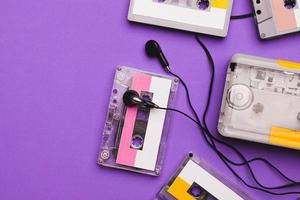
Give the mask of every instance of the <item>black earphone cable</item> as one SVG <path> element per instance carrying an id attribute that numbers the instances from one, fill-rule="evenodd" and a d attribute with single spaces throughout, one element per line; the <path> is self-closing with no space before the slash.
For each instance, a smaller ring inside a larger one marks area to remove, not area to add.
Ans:
<path id="1" fill-rule="evenodd" d="M 206 117 L 209 108 L 213 84 L 214 74 L 214 63 L 211 54 L 205 46 L 196 35 L 197 42 L 201 45 L 205 52 L 207 56 L 212 67 L 212 71 L 211 84 L 210 82 L 208 101 L 202 118 L 203 122 L 203 126 L 200 121 L 197 113 L 192 105 L 190 97 L 188 88 L 184 81 L 180 77 L 169 70 L 168 72 L 179 79 L 183 85 L 185 89 L 189 106 L 193 113 L 196 118 L 196 120 L 185 113 L 176 109 L 172 108 L 165 109 L 180 113 L 187 117 L 197 124 L 200 128 L 203 133 L 204 137 L 206 141 L 210 146 L 210 147 L 214 149 L 220 158 L 235 176 L 236 176 L 247 186 L 254 189 L 260 190 L 264 192 L 276 195 L 299 194 L 298 192 L 289 192 L 279 193 L 271 192 L 264 189 L 280 189 L 297 185 L 300 184 L 289 178 L 285 175 L 276 167 L 264 158 L 255 158 L 248 160 L 234 147 L 214 137 L 210 132 L 207 126 L 206 121 Z M 263 185 L 257 180 L 253 171 L 249 164 L 255 161 L 261 161 L 263 162 L 274 170 L 287 180 L 292 183 L 280 186 L 272 187 L 268 187 Z M 232 168 L 228 163 L 238 166 L 247 165 L 250 171 L 251 175 L 257 184 L 263 188 L 260 188 L 250 185 L 241 178 Z M 221 144 L 222 144 L 230 148 L 238 154 L 245 162 L 240 163 L 234 162 L 228 158 L 222 153 L 218 150 L 214 142 L 214 140 Z M 164 109 L 163 107 L 158 109 Z"/>
<path id="2" fill-rule="evenodd" d="M 232 168 L 226 161 L 223 154 L 217 149 L 214 149 L 220 158 L 233 174 L 248 187 L 254 189 L 267 193 L 274 195 L 283 195 L 296 194 L 300 194 L 300 192 L 284 192 L 280 193 L 269 191 L 265 189 L 259 188 L 255 186 L 248 184 L 242 177 L 237 174 L 235 170 L 232 169 Z M 196 120 L 184 112 L 174 108 L 165 108 L 159 107 L 155 109 L 158 109 L 163 110 L 176 112 L 180 114 L 181 114 L 189 119 L 195 123 L 199 126 L 201 126 Z M 249 161 L 247 162 L 252 162 L 250 161 Z"/>
<path id="3" fill-rule="evenodd" d="M 246 19 L 247 18 L 254 17 L 254 13 L 252 12 L 250 13 L 238 15 L 233 15 L 229 18 L 232 20 Z"/>
<path id="4" fill-rule="evenodd" d="M 215 140 L 220 143 L 230 148 L 236 152 L 244 161 L 244 163 L 236 163 L 230 160 L 225 159 L 230 163 L 237 166 L 245 165 L 245 163 L 248 167 L 250 171 L 253 178 L 258 185 L 266 189 L 280 189 L 288 187 L 296 186 L 300 185 L 300 183 L 293 180 L 288 177 L 283 173 L 276 167 L 267 160 L 263 158 L 258 157 L 247 161 L 240 151 L 239 151 L 233 146 L 218 139 L 214 137 Z M 254 161 L 257 161 L 260 160 L 273 169 L 282 176 L 282 177 L 291 182 L 290 184 L 280 185 L 282 186 L 271 187 L 267 187 L 263 185 L 258 181 L 257 180 L 249 163 Z M 199 36 L 196 35 L 195 37 L 197 41 L 203 49 L 205 52 L 208 58 L 211 68 L 212 72 L 209 90 L 207 105 L 205 111 L 203 115 L 203 122 L 204 126 L 208 132 L 210 132 L 207 126 L 206 119 L 206 118 L 210 104 L 210 100 L 212 95 L 213 84 L 214 80 L 215 68 L 214 61 L 209 51 L 202 41 L 200 40 Z"/>

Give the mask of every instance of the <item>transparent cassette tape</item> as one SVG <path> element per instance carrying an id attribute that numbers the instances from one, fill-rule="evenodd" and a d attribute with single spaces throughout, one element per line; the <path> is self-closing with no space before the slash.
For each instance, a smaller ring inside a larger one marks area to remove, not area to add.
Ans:
<path id="1" fill-rule="evenodd" d="M 102 136 L 102 142 L 98 159 L 98 163 L 104 166 L 128 170 L 141 173 L 157 176 L 160 174 L 166 142 L 168 124 L 170 119 L 169 113 L 164 110 L 147 108 L 142 106 L 126 107 L 123 102 L 123 94 L 129 90 L 134 90 L 145 100 L 149 100 L 161 107 L 166 107 L 173 106 L 178 85 L 178 79 L 172 77 L 164 76 L 127 67 L 119 66 L 116 71 L 112 90 L 108 108 L 108 112 Z"/>
<path id="2" fill-rule="evenodd" d="M 186 159 L 185 159 L 177 170 L 174 176 L 169 180 L 168 184 L 164 186 L 158 194 L 155 200 L 251 200 L 251 198 L 238 187 L 234 184 L 223 177 L 215 171 L 208 165 L 203 161 L 196 157 L 193 153 L 189 153 Z"/>
<path id="3" fill-rule="evenodd" d="M 130 0 L 130 6 L 128 16 L 128 20 L 138 22 L 172 28 L 206 34 L 223 37 L 227 35 L 230 18 L 231 14 L 232 6 L 232 0 Z"/>
<path id="4" fill-rule="evenodd" d="M 297 149 L 300 149 L 300 64 L 283 60 L 275 60 L 245 55 L 237 54 L 232 59 L 227 74 L 220 116 L 218 126 L 219 132 L 224 136 L 280 146 Z"/>
<path id="5" fill-rule="evenodd" d="M 256 20 L 259 32 L 260 38 L 265 39 L 300 31 L 300 0 L 252 0 L 255 12 Z"/>

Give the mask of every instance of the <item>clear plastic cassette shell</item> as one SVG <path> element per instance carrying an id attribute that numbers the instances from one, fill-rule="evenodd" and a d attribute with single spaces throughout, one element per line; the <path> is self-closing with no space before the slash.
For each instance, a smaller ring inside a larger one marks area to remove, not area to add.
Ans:
<path id="1" fill-rule="evenodd" d="M 226 37 L 227 36 L 231 13 L 233 0 L 131 0 L 128 15 L 128 20 L 131 21 L 166 27 L 211 35 L 222 37 Z"/>
<path id="2" fill-rule="evenodd" d="M 279 36 L 300 31 L 300 0 L 262 0 L 256 1 L 258 0 L 252 0 L 254 9 L 256 22 L 258 29 L 260 38 L 263 39 L 273 38 Z"/>
<path id="3" fill-rule="evenodd" d="M 159 176 L 162 166 L 163 158 L 166 145 L 167 134 L 170 121 L 170 113 L 163 110 L 139 108 L 137 107 L 127 109 L 123 102 L 123 94 L 130 89 L 138 89 L 140 96 L 144 95 L 158 105 L 162 107 L 172 107 L 175 102 L 175 98 L 179 81 L 177 78 L 161 75 L 123 66 L 118 66 L 116 71 L 109 103 L 107 116 L 104 127 L 98 160 L 99 165 L 142 173 L 155 176 Z"/>
<path id="4" fill-rule="evenodd" d="M 246 140 L 296 149 L 300 149 L 300 64 L 284 60 L 275 60 L 247 55 L 237 54 L 232 59 L 228 68 L 223 97 L 221 110 L 219 119 L 218 128 L 219 132 L 224 136 Z"/>
<path id="5" fill-rule="evenodd" d="M 238 186 L 222 176 L 211 167 L 207 163 L 200 159 L 192 153 L 189 153 L 166 185 L 162 187 L 160 191 L 157 195 L 156 200 L 219 200 L 252 200 L 252 198 L 242 191 Z"/>

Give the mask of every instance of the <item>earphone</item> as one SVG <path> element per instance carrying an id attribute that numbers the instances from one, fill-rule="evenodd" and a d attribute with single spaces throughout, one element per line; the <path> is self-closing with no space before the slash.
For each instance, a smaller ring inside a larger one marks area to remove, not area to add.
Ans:
<path id="1" fill-rule="evenodd" d="M 199 126 L 200 129 L 203 134 L 205 140 L 212 149 L 216 152 L 219 157 L 235 176 L 239 179 L 248 187 L 271 194 L 276 195 L 300 194 L 300 192 L 277 192 L 271 190 L 275 190 L 292 187 L 300 185 L 300 183 L 293 180 L 289 178 L 271 163 L 267 160 L 259 157 L 248 160 L 245 157 L 238 149 L 231 145 L 217 138 L 211 133 L 206 124 L 206 115 L 208 111 L 214 76 L 214 64 L 213 59 L 210 53 L 204 44 L 200 40 L 197 35 L 196 37 L 197 41 L 201 46 L 204 50 L 207 56 L 212 67 L 212 77 L 209 89 L 209 96 L 206 108 L 204 113 L 202 117 L 202 123 L 199 118 L 199 117 L 192 104 L 191 101 L 188 88 L 184 81 L 178 75 L 174 74 L 171 70 L 168 62 L 158 42 L 154 40 L 149 40 L 145 45 L 145 49 L 146 53 L 149 57 L 158 59 L 161 65 L 166 72 L 178 78 L 184 87 L 187 97 L 188 102 L 193 114 L 196 119 L 181 111 L 174 108 L 162 108 L 152 102 L 148 102 L 141 99 L 136 91 L 128 91 L 124 93 L 123 99 L 125 106 L 146 106 L 149 108 L 162 109 L 176 112 L 181 114 L 187 117 Z M 264 163 L 277 173 L 283 178 L 290 183 L 283 185 L 270 187 L 264 185 L 258 181 L 252 168 L 249 164 L 254 162 L 259 161 Z M 254 186 L 245 181 L 230 165 L 239 166 L 247 166 L 252 178 L 258 186 Z M 220 151 L 217 144 L 223 145 L 230 149 L 234 152 L 241 158 L 242 162 L 233 161 Z"/>
<path id="2" fill-rule="evenodd" d="M 134 90 L 127 90 L 123 95 L 123 100 L 124 104 L 128 107 L 141 106 L 146 107 L 151 109 L 152 108 L 158 108 L 160 107 L 151 101 L 145 100 L 140 97 L 138 93 Z"/>
<path id="3" fill-rule="evenodd" d="M 150 57 L 156 57 L 159 61 L 161 65 L 165 70 L 165 71 L 170 72 L 170 69 L 168 61 L 165 56 L 162 50 L 161 49 L 159 43 L 154 40 L 150 40 L 146 42 L 145 47 L 146 54 Z"/>

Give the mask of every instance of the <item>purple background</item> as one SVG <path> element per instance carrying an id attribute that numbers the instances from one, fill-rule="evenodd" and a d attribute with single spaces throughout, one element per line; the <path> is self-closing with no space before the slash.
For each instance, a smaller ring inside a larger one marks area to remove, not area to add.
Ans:
<path id="1" fill-rule="evenodd" d="M 175 72 L 185 78 L 190 86 L 193 100 L 199 112 L 202 113 L 206 98 L 210 71 L 206 57 L 191 33 L 127 22 L 127 15 L 129 0 L 120 1 L 86 0 L 1 0 L 0 5 L 0 200 L 29 199 L 33 200 L 42 199 L 152 199 L 162 186 L 169 178 L 187 153 L 193 151 L 227 177 L 239 183 L 203 141 L 193 123 L 179 115 L 173 115 L 173 122 L 169 134 L 167 151 L 161 176 L 157 178 L 128 172 L 100 167 L 96 164 L 101 137 L 114 71 L 118 64 L 136 67 L 160 73 L 164 73 L 157 62 L 146 57 L 144 51 L 144 42 L 152 38 L 159 41 Z M 238 52 L 277 58 L 300 61 L 299 50 L 300 35 L 296 34 L 270 41 L 259 41 L 256 28 L 252 19 L 231 22 L 228 38 L 224 39 L 211 38 L 206 36 L 202 37 L 214 56 L 216 64 L 216 76 L 212 104 L 209 114 L 209 127 L 215 131 L 222 94 L 226 65 L 233 54 Z M 224 139 L 235 145 L 250 158 L 254 156 L 265 156 L 292 177 L 300 179 L 299 167 L 300 163 L 298 151 L 234 140 Z M 255 168 L 261 180 L 267 184 L 274 184 L 279 182 L 267 169 L 258 163 Z M 233 14 L 250 12 L 251 8 L 250 1 L 239 1 L 235 0 Z M 241 186 L 256 199 L 295 199 L 297 196 L 273 197 Z M 180 87 L 176 106 L 184 111 L 188 111 L 182 86 Z M 241 173 L 246 174 L 244 168 Z M 248 181 L 250 176 L 245 175 Z"/>

